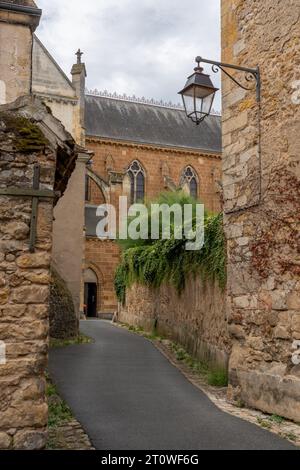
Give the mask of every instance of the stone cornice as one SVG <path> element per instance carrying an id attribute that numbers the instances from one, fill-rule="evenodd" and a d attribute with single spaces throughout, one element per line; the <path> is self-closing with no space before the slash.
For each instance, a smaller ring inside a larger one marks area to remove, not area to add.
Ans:
<path id="1" fill-rule="evenodd" d="M 103 144 L 115 146 L 120 146 L 145 149 L 155 151 L 167 152 L 182 153 L 191 155 L 213 157 L 218 159 L 222 159 L 222 154 L 217 152 L 210 151 L 202 149 L 196 149 L 184 147 L 162 146 L 155 144 L 135 142 L 133 141 L 117 140 L 94 136 L 90 136 L 86 135 L 86 142 L 102 143 Z"/>
<path id="2" fill-rule="evenodd" d="M 78 100 L 75 96 L 74 98 L 65 96 L 54 95 L 54 94 L 41 93 L 37 91 L 33 91 L 33 94 L 41 99 L 45 99 L 49 101 L 62 102 L 67 102 L 75 106 L 78 104 Z"/>
<path id="3" fill-rule="evenodd" d="M 39 24 L 42 12 L 42 10 L 34 7 L 4 2 L 0 1 L 0 22 L 12 24 L 18 24 L 30 27 L 30 28 L 33 33 Z"/>
<path id="4" fill-rule="evenodd" d="M 40 17 L 42 14 L 42 10 L 38 8 L 33 6 L 23 5 L 1 1 L 0 2 L 0 10 L 5 10 L 13 12 L 22 13 L 28 14 L 28 15 Z"/>

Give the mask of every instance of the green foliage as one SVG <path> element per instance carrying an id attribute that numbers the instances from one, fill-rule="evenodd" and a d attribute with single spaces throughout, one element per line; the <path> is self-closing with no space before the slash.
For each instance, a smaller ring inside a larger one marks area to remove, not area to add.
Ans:
<path id="1" fill-rule="evenodd" d="M 185 363 L 189 367 L 196 373 L 202 377 L 208 384 L 217 387 L 226 387 L 228 384 L 228 375 L 226 370 L 222 368 L 214 366 L 213 365 L 195 358 L 188 353 L 185 349 L 176 343 L 172 343 L 171 346 L 173 352 L 177 360 Z"/>
<path id="2" fill-rule="evenodd" d="M 213 386 L 222 387 L 226 387 L 228 384 L 228 375 L 226 370 L 225 369 L 217 368 L 213 369 L 209 371 L 207 378 L 208 384 Z"/>
<path id="3" fill-rule="evenodd" d="M 282 437 L 287 439 L 293 442 L 296 442 L 297 441 L 297 437 L 293 432 L 290 432 L 286 433 L 281 433 L 281 435 Z"/>
<path id="4" fill-rule="evenodd" d="M 145 331 L 142 327 L 124 324 L 125 323 L 121 323 L 122 326 L 126 328 L 130 331 L 136 334 L 142 335 L 144 337 L 150 340 L 160 340 L 161 338 L 157 333 L 154 327 L 151 334 Z"/>
<path id="5" fill-rule="evenodd" d="M 85 335 L 81 333 L 76 337 L 71 339 L 64 339 L 50 338 L 50 348 L 56 348 L 63 347 L 71 345 L 86 344 L 92 343 L 92 339 Z"/>
<path id="6" fill-rule="evenodd" d="M 146 203 L 147 215 L 141 217 L 141 224 L 148 227 L 147 238 L 143 239 L 134 240 L 129 237 L 125 239 L 118 238 L 118 243 L 123 251 L 132 248 L 154 244 L 158 240 L 151 240 L 151 205 L 155 204 L 160 205 L 164 205 L 171 207 L 176 204 L 181 206 L 183 212 L 184 205 L 189 204 L 192 206 L 192 214 L 194 218 L 196 214 L 196 205 L 198 201 L 181 190 L 179 191 L 167 191 L 162 193 L 155 199 Z M 163 230 L 162 215 L 157 213 L 159 220 L 159 239 L 161 239 Z M 171 227 L 170 230 L 171 234 L 174 235 L 174 214 L 171 213 L 170 222 Z M 135 218 L 135 217 L 128 217 L 128 221 L 127 228 Z M 181 223 L 183 228 L 183 217 Z"/>
<path id="7" fill-rule="evenodd" d="M 257 421 L 260 426 L 266 429 L 270 429 L 272 428 L 272 424 L 270 422 L 263 419 L 259 417 L 257 417 Z"/>
<path id="8" fill-rule="evenodd" d="M 281 416 L 274 414 L 272 415 L 268 418 L 268 419 L 273 422 L 277 424 L 282 424 L 284 422 L 284 418 Z"/>
<path id="9" fill-rule="evenodd" d="M 200 274 L 204 281 L 208 279 L 217 280 L 223 289 L 226 281 L 225 266 L 226 259 L 225 240 L 223 231 L 222 214 L 212 215 L 205 213 L 205 239 L 203 249 L 196 251 L 187 251 L 185 247 L 186 241 L 184 237 L 180 240 L 174 239 L 174 225 L 172 226 L 170 239 L 148 240 L 118 240 L 123 250 L 121 262 L 116 270 L 115 279 L 115 289 L 118 300 L 124 304 L 126 289 L 136 282 L 155 288 L 166 282 L 174 286 L 179 293 L 184 289 L 187 276 L 191 274 Z M 197 201 L 181 192 L 168 192 L 160 195 L 155 203 L 165 203 L 170 206 L 176 203 L 181 205 L 189 203 L 193 205 L 193 213 Z"/>

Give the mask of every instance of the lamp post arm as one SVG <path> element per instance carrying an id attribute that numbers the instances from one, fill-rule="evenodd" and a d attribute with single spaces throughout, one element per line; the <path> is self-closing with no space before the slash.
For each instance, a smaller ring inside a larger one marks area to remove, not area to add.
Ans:
<path id="1" fill-rule="evenodd" d="M 239 71 L 244 72 L 246 81 L 249 82 L 255 78 L 256 84 L 256 98 L 259 103 L 261 99 L 261 88 L 260 71 L 259 67 L 255 68 L 250 68 L 221 62 L 205 59 L 197 55 L 196 60 L 200 65 L 200 62 L 206 63 L 212 65 L 212 72 L 217 73 L 220 69 L 224 73 L 233 81 L 240 87 L 246 90 L 251 90 L 251 88 L 245 86 L 229 73 L 226 69 L 231 69 Z"/>

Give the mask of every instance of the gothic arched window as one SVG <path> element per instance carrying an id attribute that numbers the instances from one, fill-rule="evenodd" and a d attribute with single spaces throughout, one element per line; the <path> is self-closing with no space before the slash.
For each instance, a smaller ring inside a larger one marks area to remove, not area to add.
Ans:
<path id="1" fill-rule="evenodd" d="M 186 185 L 188 186 L 189 192 L 192 197 L 197 198 L 198 194 L 198 180 L 197 175 L 195 171 L 191 166 L 187 166 L 184 170 L 182 174 L 181 181 L 181 185 L 182 187 Z"/>
<path id="2" fill-rule="evenodd" d="M 133 161 L 129 167 L 127 173 L 130 179 L 130 194 L 131 204 L 138 202 L 143 202 L 145 193 L 145 175 L 144 171 L 142 167 L 138 161 Z"/>

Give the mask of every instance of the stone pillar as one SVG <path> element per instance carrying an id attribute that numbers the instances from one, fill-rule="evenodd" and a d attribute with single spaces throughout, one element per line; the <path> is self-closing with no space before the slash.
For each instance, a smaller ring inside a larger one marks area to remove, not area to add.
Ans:
<path id="1" fill-rule="evenodd" d="M 76 142 L 84 146 L 85 144 L 85 131 L 84 133 L 85 125 L 85 80 L 87 75 L 86 72 L 85 64 L 81 62 L 81 57 L 83 53 L 79 49 L 77 53 L 77 63 L 73 65 L 71 72 L 72 76 L 72 83 L 76 92 L 77 98 L 79 99 L 77 107 L 76 115 L 75 119 L 77 124 L 77 130 L 75 138 Z"/>
<path id="2" fill-rule="evenodd" d="M 47 407 L 45 395 L 45 381 L 44 372 L 47 362 L 48 338 L 48 306 L 50 255 L 52 240 L 53 199 L 41 199 L 38 206 L 37 235 L 34 254 L 29 252 L 29 235 L 32 207 L 32 197 L 0 195 L 0 339 L 5 346 L 6 354 L 5 361 L 0 364 L 0 448 L 37 449 L 42 448 L 46 443 Z M 4 113 L 0 112 L 1 167 L 0 182 L 0 189 L 13 187 L 18 188 L 32 188 L 33 164 L 38 163 L 41 169 L 41 186 L 53 189 L 56 164 L 56 154 L 49 148 L 45 147 L 46 141 L 37 127 L 16 113 Z M 41 142 L 36 144 L 36 152 L 29 149 L 30 141 L 21 143 L 19 133 L 19 129 L 27 129 Z"/>
<path id="3" fill-rule="evenodd" d="M 300 6 L 299 0 L 288 0 L 284 2 L 269 0 L 258 2 L 254 0 L 222 0 L 222 61 L 249 67 L 260 66 L 262 91 L 261 117 L 254 90 L 246 92 L 223 75 L 223 163 L 224 217 L 228 251 L 227 313 L 233 344 L 229 365 L 229 397 L 261 410 L 300 421 L 300 369 L 298 352 L 300 335 L 300 259 L 299 255 L 300 201 L 299 161 L 300 151 L 300 114 L 299 69 L 300 51 L 298 42 Z M 243 81 L 243 75 L 235 73 L 235 77 Z"/>
<path id="4" fill-rule="evenodd" d="M 65 280 L 72 295 L 76 315 L 79 320 L 80 304 L 80 295 L 82 288 L 82 274 L 84 261 L 84 249 L 85 239 L 84 228 L 85 206 L 85 182 L 86 166 L 92 155 L 91 152 L 83 152 L 78 155 L 76 166 L 68 184 L 67 190 L 64 195 L 59 201 L 54 211 L 53 240 L 53 259 L 54 265 L 61 276 Z"/>
<path id="5" fill-rule="evenodd" d="M 45 371 L 47 364 L 49 321 L 48 317 L 50 270 L 52 239 L 53 205 L 57 202 L 58 192 L 63 194 L 76 162 L 75 144 L 60 122 L 54 118 L 47 108 L 31 97 L 24 97 L 11 104 L 0 107 L 0 254 L 0 448 L 39 449 L 45 446 L 47 435 L 47 405 L 45 393 Z M 32 186 L 37 176 L 37 167 L 39 167 L 38 188 Z M 33 197 L 37 198 L 37 210 L 36 214 Z M 35 237 L 33 243 L 30 234 L 31 229 Z"/>
<path id="6" fill-rule="evenodd" d="M 20 96 L 27 95 L 31 92 L 31 65 L 32 45 L 33 39 L 32 35 L 39 23 L 41 15 L 41 10 L 36 7 L 35 3 L 31 0 L 18 1 L 4 2 L 0 1 L 0 101 L 0 105 L 12 102 Z"/>

